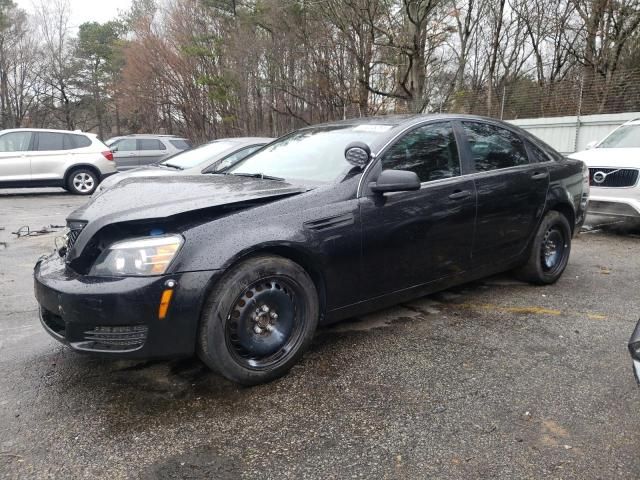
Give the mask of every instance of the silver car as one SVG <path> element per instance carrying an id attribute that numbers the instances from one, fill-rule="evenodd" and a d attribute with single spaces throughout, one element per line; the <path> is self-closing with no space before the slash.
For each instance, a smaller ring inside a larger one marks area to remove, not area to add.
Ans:
<path id="1" fill-rule="evenodd" d="M 188 139 L 170 135 L 157 135 L 136 134 L 132 135 L 116 137 L 111 138 L 105 142 L 111 149 L 114 153 L 115 162 L 119 171 L 125 171 L 156 163 L 185 150 L 190 149 L 192 145 Z"/>
<path id="2" fill-rule="evenodd" d="M 47 187 L 61 187 L 75 194 L 89 195 L 93 193 L 98 185 L 105 177 L 117 173 L 112 153 L 107 146 L 100 141 L 95 134 L 78 131 L 21 128 L 0 131 L 0 188 Z"/>
<path id="3" fill-rule="evenodd" d="M 216 140 L 190 150 L 179 153 L 156 164 L 119 173 L 111 177 L 101 184 L 96 195 L 105 190 L 128 178 L 137 177 L 151 177 L 180 174 L 192 175 L 221 172 L 235 164 L 263 146 L 274 140 L 273 138 L 259 137 L 243 137 Z"/>

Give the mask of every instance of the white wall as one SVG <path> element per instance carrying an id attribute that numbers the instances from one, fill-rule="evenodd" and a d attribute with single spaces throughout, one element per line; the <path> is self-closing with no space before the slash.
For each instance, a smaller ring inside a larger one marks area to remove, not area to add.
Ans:
<path id="1" fill-rule="evenodd" d="M 630 120 L 640 118 L 640 111 L 630 113 L 608 114 L 583 116 L 579 117 L 573 116 L 510 120 L 509 122 L 526 130 L 538 137 L 563 154 L 568 154 L 585 149 L 586 145 L 592 141 L 599 141 L 618 126 Z"/>

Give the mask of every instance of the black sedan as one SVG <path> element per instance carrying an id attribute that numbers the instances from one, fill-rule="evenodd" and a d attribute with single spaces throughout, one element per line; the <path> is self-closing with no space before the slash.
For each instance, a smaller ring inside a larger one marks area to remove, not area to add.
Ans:
<path id="1" fill-rule="evenodd" d="M 309 346 L 316 327 L 502 271 L 515 270 L 520 277 L 537 284 L 552 284 L 562 275 L 569 258 L 572 236 L 583 222 L 588 195 L 588 171 L 580 161 L 567 159 L 534 137 L 516 127 L 485 118 L 455 115 L 385 117 L 349 120 L 301 129 L 277 140 L 220 175 L 124 179 L 69 216 L 66 244 L 50 255 L 40 259 L 35 266 L 35 290 L 45 331 L 76 350 L 120 358 L 176 357 L 197 354 L 208 366 L 234 381 L 249 385 L 268 381 L 285 374 Z"/>

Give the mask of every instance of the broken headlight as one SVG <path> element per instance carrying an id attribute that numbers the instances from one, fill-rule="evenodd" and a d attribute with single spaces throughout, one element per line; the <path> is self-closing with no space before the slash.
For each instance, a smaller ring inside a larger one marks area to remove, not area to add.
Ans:
<path id="1" fill-rule="evenodd" d="M 89 275 L 100 276 L 147 276 L 160 275 L 165 273 L 169 265 L 183 244 L 183 238 L 179 235 L 162 235 L 121 241 L 114 243 L 101 253 L 91 270 Z"/>

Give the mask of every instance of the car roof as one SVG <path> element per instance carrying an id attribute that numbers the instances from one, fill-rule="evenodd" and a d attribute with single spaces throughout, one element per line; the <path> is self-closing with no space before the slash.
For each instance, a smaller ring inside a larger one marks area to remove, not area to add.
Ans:
<path id="1" fill-rule="evenodd" d="M 371 117 L 359 117 L 320 124 L 301 128 L 301 131 L 333 126 L 348 125 L 358 126 L 363 125 L 383 125 L 388 128 L 379 131 L 379 135 L 368 141 L 371 151 L 377 154 L 394 137 L 414 125 L 418 125 L 425 122 L 432 121 L 448 121 L 459 120 L 476 121 L 495 124 L 524 136 L 537 145 L 541 147 L 542 142 L 518 126 L 493 118 L 475 115 L 451 113 L 433 113 L 427 114 L 386 115 Z M 545 143 L 544 148 L 550 148 Z"/>
<path id="2" fill-rule="evenodd" d="M 56 129 L 34 128 L 16 128 L 12 129 L 5 129 L 0 131 L 0 133 L 16 132 L 27 131 L 36 132 L 57 133 L 72 134 L 87 135 L 96 136 L 96 134 L 89 132 L 84 132 L 80 130 L 72 130 L 74 131 L 68 130 Z"/>
<path id="3" fill-rule="evenodd" d="M 428 114 L 405 114 L 385 115 L 369 117 L 358 117 L 304 127 L 302 129 L 336 125 L 360 125 L 364 124 L 373 125 L 386 125 L 394 127 L 406 126 L 430 120 L 472 120 L 504 124 L 506 127 L 513 127 L 513 125 L 498 119 L 476 115 L 451 113 L 430 113 Z"/>
<path id="4" fill-rule="evenodd" d="M 161 138 L 176 139 L 185 139 L 184 137 L 180 137 L 176 135 L 172 134 L 143 134 L 137 133 L 135 134 L 131 134 L 114 137 L 115 138 L 139 137 Z"/>
<path id="5" fill-rule="evenodd" d="M 168 141 L 175 140 L 180 140 L 189 141 L 189 139 L 185 137 L 180 137 L 172 135 L 166 135 L 144 134 L 131 134 L 129 135 L 124 135 L 109 137 L 106 141 L 111 142 L 129 138 L 138 139 L 157 139 L 170 140 Z"/>
<path id="6" fill-rule="evenodd" d="M 230 137 L 228 138 L 221 138 L 213 140 L 207 143 L 223 142 L 221 141 L 228 142 L 232 142 L 238 144 L 250 144 L 265 143 L 269 143 L 276 139 L 268 137 Z"/>
<path id="7" fill-rule="evenodd" d="M 638 118 L 637 118 L 630 120 L 623 124 L 624 125 L 640 125 L 640 117 Z"/>

